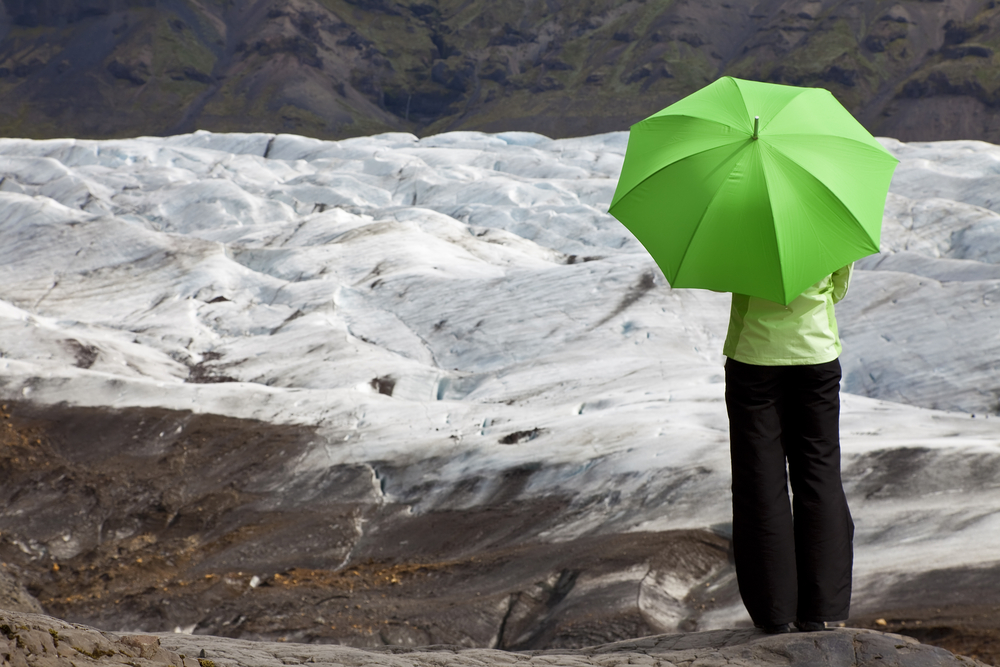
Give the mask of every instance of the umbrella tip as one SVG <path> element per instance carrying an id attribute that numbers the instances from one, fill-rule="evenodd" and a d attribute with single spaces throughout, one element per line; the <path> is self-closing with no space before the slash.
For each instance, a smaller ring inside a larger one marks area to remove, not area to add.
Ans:
<path id="1" fill-rule="evenodd" d="M 754 119 L 754 126 L 753 137 L 751 137 L 755 140 L 758 139 L 759 120 L 759 116 L 755 116 Z"/>

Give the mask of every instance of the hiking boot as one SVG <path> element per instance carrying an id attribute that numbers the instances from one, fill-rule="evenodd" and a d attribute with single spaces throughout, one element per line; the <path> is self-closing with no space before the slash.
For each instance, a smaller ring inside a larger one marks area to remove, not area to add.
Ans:
<path id="1" fill-rule="evenodd" d="M 826 626 L 825 622 L 807 621 L 795 621 L 795 627 L 801 632 L 809 632 L 824 631 L 828 629 Z"/>
<path id="2" fill-rule="evenodd" d="M 789 623 L 782 623 L 784 624 L 764 625 L 759 625 L 755 626 L 762 630 L 767 634 L 783 634 L 792 632 L 792 625 Z"/>

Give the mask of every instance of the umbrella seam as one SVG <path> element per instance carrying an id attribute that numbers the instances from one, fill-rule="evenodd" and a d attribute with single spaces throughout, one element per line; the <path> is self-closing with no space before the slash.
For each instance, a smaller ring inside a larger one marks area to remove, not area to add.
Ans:
<path id="1" fill-rule="evenodd" d="M 727 77 L 732 81 L 739 95 L 744 111 L 748 117 L 751 115 L 747 105 L 747 103 L 742 90 L 734 77 Z"/>
<path id="2" fill-rule="evenodd" d="M 781 114 L 793 100 L 797 99 L 803 92 L 815 89 L 803 88 L 800 92 L 790 99 L 759 127 L 760 132 L 765 130 L 771 122 Z M 749 110 L 742 90 L 738 82 L 742 80 L 735 77 L 726 77 L 733 81 L 739 94 L 740 98 L 743 103 L 744 110 L 749 118 L 753 115 Z"/>
<path id="3" fill-rule="evenodd" d="M 770 210 L 772 218 L 772 224 L 767 227 L 773 234 L 775 250 L 778 256 L 778 275 L 781 288 L 782 298 L 787 306 L 789 302 L 784 277 L 785 272 L 783 258 L 783 246 L 779 241 L 776 226 L 773 222 L 775 218 L 775 212 L 773 206 L 774 201 L 770 191 L 767 169 L 762 167 L 761 172 L 765 182 L 765 191 L 768 196 L 768 209 Z M 772 148 L 766 143 L 761 146 L 761 151 Z M 802 167 L 796 163 L 800 168 Z"/>
<path id="4" fill-rule="evenodd" d="M 780 137 L 784 138 L 805 137 L 815 137 L 820 136 L 843 140 L 877 153 L 892 158 L 899 164 L 899 159 L 894 156 L 886 149 L 879 144 L 879 148 L 865 142 L 849 137 L 837 134 L 824 134 L 812 132 L 808 133 L 800 133 L 785 133 L 773 134 L 768 138 L 773 138 Z"/>
<path id="5" fill-rule="evenodd" d="M 823 93 L 828 93 L 832 98 L 833 96 L 827 90 L 820 88 L 800 88 L 796 95 L 788 100 L 783 106 L 776 111 L 768 121 L 769 124 L 787 110 L 790 105 L 805 95 L 813 94 L 809 91 L 820 91 Z M 839 105 L 839 104 L 834 97 L 834 103 Z M 771 136 L 784 136 L 786 135 L 773 135 Z M 833 137 L 838 135 L 829 135 Z"/>
<path id="6" fill-rule="evenodd" d="M 657 119 L 673 117 L 682 117 L 704 122 L 713 123 L 741 132 L 746 132 L 745 128 L 737 128 L 730 124 L 722 121 L 711 118 L 707 118 L 695 115 L 689 112 L 683 112 L 679 113 L 672 113 L 659 115 L 655 114 L 636 123 L 630 127 L 630 131 L 635 127 L 647 122 Z"/>

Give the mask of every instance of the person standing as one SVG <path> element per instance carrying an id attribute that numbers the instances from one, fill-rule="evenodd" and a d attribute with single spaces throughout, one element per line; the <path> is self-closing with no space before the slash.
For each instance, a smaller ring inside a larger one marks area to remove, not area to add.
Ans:
<path id="1" fill-rule="evenodd" d="M 854 526 L 841 481 L 839 432 L 840 342 L 833 306 L 846 296 L 854 265 L 849 265 L 820 280 L 786 306 L 755 297 L 733 293 L 729 328 L 724 346 L 727 410 L 729 417 L 733 484 L 733 548 L 740 595 L 755 625 L 768 633 L 791 632 L 793 623 L 800 631 L 824 630 L 827 622 L 846 620 L 849 614 L 852 580 Z M 791 504 L 788 493 L 789 480 L 793 491 Z"/>

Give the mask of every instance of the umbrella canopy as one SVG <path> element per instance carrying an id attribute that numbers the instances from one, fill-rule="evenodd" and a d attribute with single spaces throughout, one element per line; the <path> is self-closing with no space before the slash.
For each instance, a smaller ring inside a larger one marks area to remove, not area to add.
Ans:
<path id="1" fill-rule="evenodd" d="M 694 287 L 751 295 L 786 304 L 823 277 L 861 257 L 878 252 L 884 203 L 896 161 L 826 90 L 754 82 L 724 77 L 631 127 L 625 159 L 610 212 L 628 228 L 652 255 L 672 287 Z"/>

